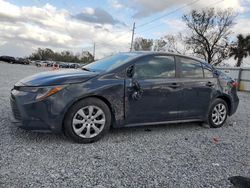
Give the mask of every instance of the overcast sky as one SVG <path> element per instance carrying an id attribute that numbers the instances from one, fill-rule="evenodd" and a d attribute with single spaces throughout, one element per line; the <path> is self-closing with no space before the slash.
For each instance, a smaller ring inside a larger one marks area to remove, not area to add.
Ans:
<path id="1" fill-rule="evenodd" d="M 96 53 L 98 57 L 108 55 L 113 52 L 128 51 L 131 38 L 131 27 L 135 21 L 137 26 L 135 37 L 140 37 L 157 38 L 169 33 L 173 34 L 184 30 L 185 26 L 180 17 L 192 9 L 198 9 L 211 7 L 224 8 L 232 7 L 238 14 L 234 28 L 235 35 L 239 33 L 245 34 L 250 33 L 250 0 L 189 0 L 106 0 L 28 0 L 0 0 L 0 55 L 26 56 L 39 47 L 43 48 L 48 47 L 54 50 L 70 50 L 75 52 L 79 52 L 83 50 L 88 50 L 92 53 L 92 48 L 94 41 L 96 44 Z M 171 14 L 146 25 L 143 24 L 177 9 L 179 10 Z M 185 7 L 185 8 L 179 9 L 180 7 Z"/>

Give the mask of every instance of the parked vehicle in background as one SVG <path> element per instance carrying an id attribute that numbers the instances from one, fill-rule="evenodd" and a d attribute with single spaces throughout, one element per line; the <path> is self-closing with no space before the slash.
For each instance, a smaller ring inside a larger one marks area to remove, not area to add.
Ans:
<path id="1" fill-rule="evenodd" d="M 9 56 L 0 56 L 0 61 L 2 61 L 10 63 L 15 63 L 16 60 L 15 57 Z"/>
<path id="2" fill-rule="evenodd" d="M 45 61 L 41 61 L 39 60 L 35 62 L 35 65 L 38 67 L 47 66 L 47 62 Z"/>
<path id="3" fill-rule="evenodd" d="M 28 65 L 30 64 L 30 61 L 28 59 L 22 58 L 17 58 L 15 62 L 15 64 L 19 64 Z"/>
<path id="4" fill-rule="evenodd" d="M 60 66 L 60 62 L 53 62 L 52 65 L 52 67 L 59 68 Z"/>
<path id="5" fill-rule="evenodd" d="M 44 61 L 46 62 L 46 66 L 49 67 L 53 67 L 54 63 L 53 61 Z"/>
<path id="6" fill-rule="evenodd" d="M 9 62 L 7 63 L 16 64 L 21 64 L 26 65 L 30 64 L 30 61 L 28 59 L 24 58 L 17 58 L 9 56 L 0 56 L 0 61 Z"/>
<path id="7" fill-rule="evenodd" d="M 69 64 L 64 62 L 60 62 L 59 65 L 60 68 L 69 68 Z"/>
<path id="8" fill-rule="evenodd" d="M 81 67 L 80 64 L 76 63 L 70 63 L 69 66 L 69 68 L 73 68 L 76 69 Z"/>
<path id="9" fill-rule="evenodd" d="M 35 65 L 39 67 L 44 66 L 49 67 L 64 68 L 75 68 L 73 69 L 79 68 L 83 66 L 83 64 L 75 63 L 62 62 L 54 61 L 37 61 L 36 60 Z"/>
<path id="10" fill-rule="evenodd" d="M 228 116 L 232 115 L 236 112 L 239 101 L 237 94 L 237 83 L 233 80 L 202 60 L 177 54 L 152 52 L 133 52 L 129 53 L 120 53 L 110 57 L 88 64 L 81 69 L 45 72 L 28 77 L 16 83 L 11 91 L 10 102 L 11 100 L 12 111 L 18 125 L 25 129 L 42 131 L 63 132 L 76 142 L 87 143 L 95 141 L 99 139 L 109 130 L 110 126 L 116 127 L 127 127 L 132 126 L 187 122 L 206 122 L 213 128 L 221 127 L 225 122 Z"/>

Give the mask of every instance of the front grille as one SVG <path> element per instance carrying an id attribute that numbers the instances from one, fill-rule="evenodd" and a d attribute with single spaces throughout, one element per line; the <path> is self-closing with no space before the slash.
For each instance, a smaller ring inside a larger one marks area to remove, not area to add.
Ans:
<path id="1" fill-rule="evenodd" d="M 11 99 L 10 102 L 13 114 L 14 118 L 18 120 L 21 120 L 22 119 L 21 116 L 20 112 L 16 104 L 16 101 L 13 99 Z"/>

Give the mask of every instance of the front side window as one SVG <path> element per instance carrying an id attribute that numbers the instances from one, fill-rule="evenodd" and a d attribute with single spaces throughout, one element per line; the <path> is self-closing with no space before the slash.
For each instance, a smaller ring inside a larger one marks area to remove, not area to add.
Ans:
<path id="1" fill-rule="evenodd" d="M 134 78 L 141 79 L 146 79 L 165 78 L 171 78 L 175 77 L 175 60 L 173 56 L 156 56 L 152 57 L 148 57 L 138 60 L 135 65 Z"/>
<path id="2" fill-rule="evenodd" d="M 190 59 L 186 58 L 180 58 L 181 73 L 181 77 L 186 78 L 203 78 L 203 71 L 201 63 L 195 60 Z"/>

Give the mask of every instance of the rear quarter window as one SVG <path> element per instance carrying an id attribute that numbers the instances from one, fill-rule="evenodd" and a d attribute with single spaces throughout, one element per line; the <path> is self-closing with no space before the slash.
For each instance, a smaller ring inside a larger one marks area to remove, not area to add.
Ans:
<path id="1" fill-rule="evenodd" d="M 214 77 L 213 72 L 213 71 L 210 67 L 205 65 L 206 64 L 203 64 L 204 78 L 213 78 Z"/>

